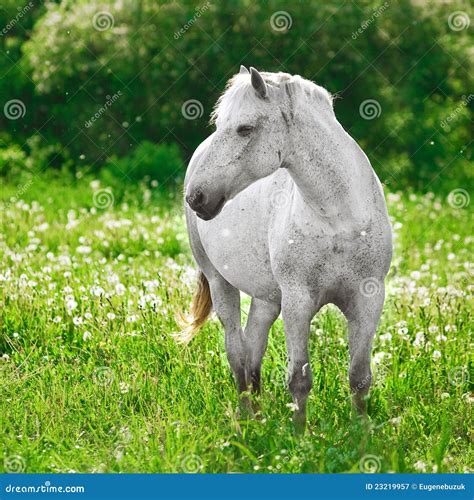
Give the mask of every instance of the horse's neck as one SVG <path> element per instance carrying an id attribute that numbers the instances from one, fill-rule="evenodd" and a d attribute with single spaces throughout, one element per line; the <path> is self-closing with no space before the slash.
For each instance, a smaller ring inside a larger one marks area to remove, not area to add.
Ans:
<path id="1" fill-rule="evenodd" d="M 367 159 L 355 142 L 336 121 L 328 127 L 307 130 L 298 137 L 297 151 L 290 160 L 287 168 L 297 187 L 300 195 L 306 204 L 312 207 L 316 214 L 330 223 L 339 221 L 358 220 L 365 218 L 366 207 L 364 200 L 372 182 L 372 171 Z"/>

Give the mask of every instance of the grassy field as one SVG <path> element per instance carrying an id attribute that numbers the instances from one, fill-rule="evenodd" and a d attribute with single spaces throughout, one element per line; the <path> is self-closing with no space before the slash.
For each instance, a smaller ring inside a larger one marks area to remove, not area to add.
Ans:
<path id="1" fill-rule="evenodd" d="M 238 420 L 237 397 L 223 347 L 223 331 L 214 317 L 188 347 L 177 345 L 171 335 L 177 328 L 173 313 L 188 306 L 193 288 L 194 274 L 179 197 L 164 194 L 151 182 L 129 187 L 124 196 L 91 178 L 68 182 L 37 178 L 30 184 L 2 186 L 0 208 L 0 333 L 2 469 L 8 472 L 390 472 L 472 472 L 472 402 L 472 304 L 472 205 L 462 190 L 445 196 L 387 193 L 395 236 L 395 251 L 392 269 L 387 280 L 388 297 L 373 351 L 374 384 L 369 399 L 370 427 L 365 426 L 352 416 L 347 371 L 348 361 L 345 320 L 335 307 L 327 307 L 313 320 L 311 345 L 314 385 L 309 402 L 309 430 L 303 438 L 293 436 L 289 395 L 285 388 L 285 347 L 281 319 L 274 325 L 263 367 L 264 393 L 261 398 L 262 414 L 260 420 Z M 244 319 L 249 300 L 243 300 Z"/>

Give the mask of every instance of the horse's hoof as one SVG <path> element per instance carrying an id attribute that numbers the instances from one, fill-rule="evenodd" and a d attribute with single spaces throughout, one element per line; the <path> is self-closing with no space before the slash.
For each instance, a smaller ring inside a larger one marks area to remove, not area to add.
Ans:
<path id="1" fill-rule="evenodd" d="M 295 433 L 298 436 L 303 436 L 305 432 L 306 424 L 306 415 L 298 413 L 295 413 L 293 417 L 293 421 Z"/>
<path id="2" fill-rule="evenodd" d="M 367 417 L 367 406 L 365 396 L 358 394 L 354 394 L 352 400 L 352 404 L 357 413 L 360 417 L 365 418 Z"/>
<path id="3" fill-rule="evenodd" d="M 240 400 L 239 406 L 237 410 L 237 418 L 241 420 L 249 419 L 253 419 L 255 416 L 255 412 L 252 404 L 249 398 L 247 397 L 242 397 Z"/>

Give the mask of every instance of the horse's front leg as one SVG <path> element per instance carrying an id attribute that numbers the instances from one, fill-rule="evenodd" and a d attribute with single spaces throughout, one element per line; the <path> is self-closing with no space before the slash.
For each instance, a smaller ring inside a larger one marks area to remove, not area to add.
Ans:
<path id="1" fill-rule="evenodd" d="M 316 311 L 314 302 L 305 291 L 297 292 L 282 292 L 282 315 L 284 323 L 288 358 L 288 387 L 292 396 L 294 405 L 294 412 L 293 419 L 297 433 L 304 433 L 306 421 L 306 402 L 312 386 L 312 375 L 309 361 L 308 344 L 311 321 Z"/>
<path id="2" fill-rule="evenodd" d="M 241 326 L 240 297 L 239 291 L 231 285 L 216 272 L 215 275 L 208 278 L 209 282 L 213 308 L 224 328 L 225 334 L 225 347 L 228 360 L 236 381 L 238 392 L 240 396 L 240 402 L 246 409 L 250 407 L 250 402 L 245 394 L 248 388 L 249 383 L 246 371 L 246 352 L 243 333 Z"/>
<path id="3" fill-rule="evenodd" d="M 261 388 L 261 369 L 262 359 L 267 347 L 269 331 L 272 325 L 278 316 L 281 308 L 279 304 L 266 302 L 256 298 L 252 298 L 250 310 L 244 332 L 244 336 L 247 354 L 246 363 L 247 376 L 251 384 L 252 391 L 258 394 Z"/>
<path id="4" fill-rule="evenodd" d="M 384 288 L 383 281 L 380 280 L 377 287 L 369 293 L 364 293 L 360 289 L 354 294 L 351 293 L 352 298 L 344 312 L 348 320 L 350 364 L 349 371 L 349 378 L 353 404 L 359 414 L 365 417 L 366 413 L 366 406 L 365 397 L 368 393 L 372 382 L 372 377 L 370 365 L 372 344 L 383 306 L 385 293 Z"/>

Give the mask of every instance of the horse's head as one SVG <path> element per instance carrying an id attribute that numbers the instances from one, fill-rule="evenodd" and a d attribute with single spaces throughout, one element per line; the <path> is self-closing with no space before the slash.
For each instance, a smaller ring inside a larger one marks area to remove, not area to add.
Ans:
<path id="1" fill-rule="evenodd" d="M 241 66 L 241 71 L 230 80 L 226 90 L 219 100 L 211 118 L 217 127 L 206 149 L 200 156 L 187 184 L 186 199 L 190 207 L 204 220 L 210 220 L 220 212 L 225 203 L 254 182 L 271 174 L 286 164 L 293 151 L 293 147 L 290 132 L 295 119 L 296 102 L 301 95 L 313 90 L 303 87 L 302 82 L 317 87 L 316 85 L 301 78 L 283 73 L 259 73 L 255 68 L 250 68 L 250 72 Z"/>

